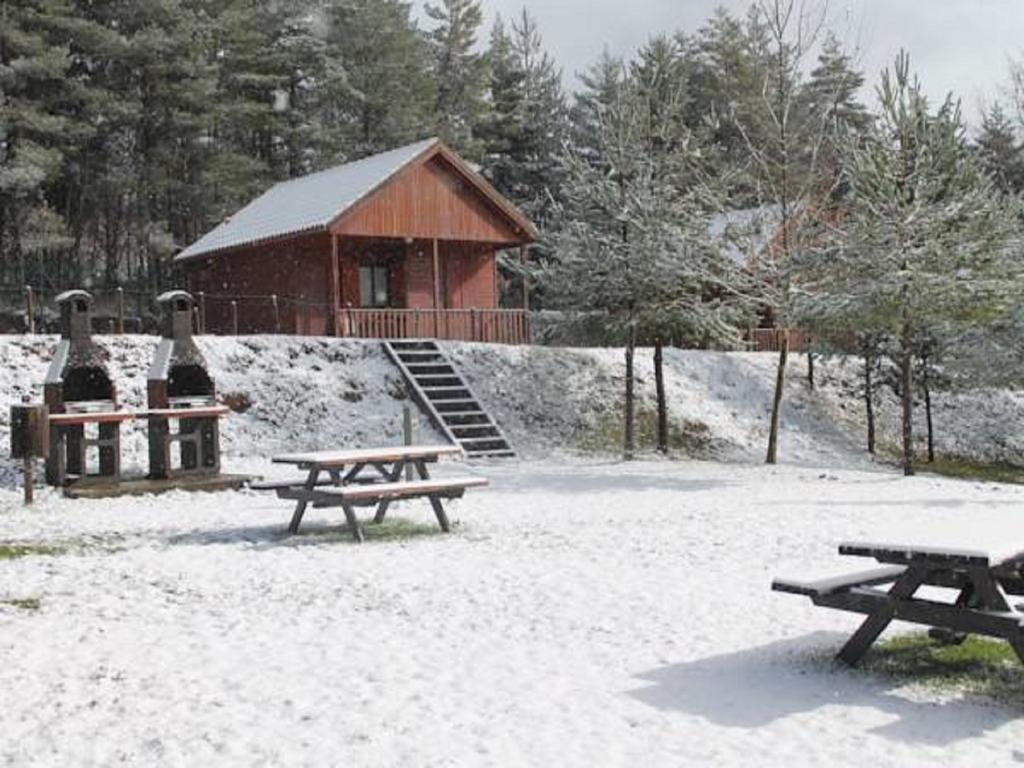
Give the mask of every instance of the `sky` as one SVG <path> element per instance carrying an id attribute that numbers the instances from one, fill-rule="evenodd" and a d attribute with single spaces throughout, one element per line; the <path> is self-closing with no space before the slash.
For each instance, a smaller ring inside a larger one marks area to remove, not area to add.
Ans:
<path id="1" fill-rule="evenodd" d="M 910 52 L 913 64 L 931 98 L 940 100 L 951 90 L 963 100 L 966 113 L 975 116 L 983 99 L 996 98 L 1007 81 L 1008 57 L 1024 58 L 1024 0 L 829 0 L 830 24 L 851 47 L 859 50 L 861 65 L 872 88 L 881 69 L 892 61 L 902 46 Z M 614 54 L 630 55 L 651 36 L 660 32 L 695 31 L 719 4 L 740 14 L 750 5 L 749 0 L 482 0 L 488 27 L 496 12 L 511 18 L 525 6 L 538 21 L 547 48 L 563 67 L 567 88 L 575 86 L 575 74 L 594 61 L 606 46 Z"/>

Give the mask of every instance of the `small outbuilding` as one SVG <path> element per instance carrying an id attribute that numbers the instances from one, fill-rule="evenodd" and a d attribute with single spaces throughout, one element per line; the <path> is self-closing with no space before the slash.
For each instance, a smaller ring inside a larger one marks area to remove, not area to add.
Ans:
<path id="1" fill-rule="evenodd" d="M 501 310 L 497 254 L 511 249 L 525 250 L 539 236 L 534 225 L 474 169 L 436 138 L 278 184 L 175 257 L 199 303 L 199 324 L 206 333 L 252 333 L 275 332 L 372 338 L 435 338 L 520 343 L 529 341 L 528 296 L 524 288 L 521 308 Z"/>

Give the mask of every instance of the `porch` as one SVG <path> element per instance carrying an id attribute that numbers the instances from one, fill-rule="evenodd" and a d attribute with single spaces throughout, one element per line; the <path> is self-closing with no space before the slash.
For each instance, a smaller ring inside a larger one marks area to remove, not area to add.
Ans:
<path id="1" fill-rule="evenodd" d="M 335 326 L 338 330 L 338 336 L 350 338 L 399 340 L 431 338 L 445 340 L 521 345 L 531 343 L 531 331 L 529 313 L 524 310 L 492 309 L 346 309 L 339 311 Z"/>

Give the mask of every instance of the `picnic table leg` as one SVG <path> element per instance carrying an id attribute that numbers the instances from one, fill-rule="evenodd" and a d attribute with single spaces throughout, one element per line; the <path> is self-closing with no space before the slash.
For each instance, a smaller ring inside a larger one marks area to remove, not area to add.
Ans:
<path id="1" fill-rule="evenodd" d="M 449 520 L 444 509 L 440 498 L 436 495 L 430 495 L 429 498 L 430 502 L 442 531 L 446 533 L 450 533 L 451 529 Z"/>
<path id="2" fill-rule="evenodd" d="M 889 597 L 887 604 L 868 617 L 850 638 L 837 655 L 838 659 L 851 666 L 855 666 L 861 659 L 872 644 L 891 622 L 895 617 L 895 610 L 897 601 L 911 597 L 927 578 L 928 572 L 925 568 L 910 566 L 903 575 L 898 578 L 888 593 Z"/>
<path id="3" fill-rule="evenodd" d="M 378 470 L 383 474 L 386 481 L 393 483 L 398 481 L 401 477 L 407 462 L 405 460 L 399 459 L 390 472 L 385 472 L 383 467 L 378 466 Z M 388 509 L 392 501 L 386 499 L 379 503 L 373 520 L 374 524 L 383 524 Z"/>
<path id="4" fill-rule="evenodd" d="M 387 511 L 390 505 L 390 500 L 382 500 L 378 505 L 373 521 L 375 524 L 379 525 L 383 523 L 385 519 Z"/>
<path id="5" fill-rule="evenodd" d="M 944 645 L 951 646 L 963 645 L 969 634 L 942 627 L 933 627 L 928 632 L 929 637 Z M 979 607 L 978 601 L 973 584 L 968 582 L 961 590 L 954 604 L 955 606 L 960 608 Z"/>
<path id="6" fill-rule="evenodd" d="M 351 504 L 345 503 L 342 506 L 348 525 L 353 535 L 354 540 L 359 543 L 364 542 L 364 535 L 355 513 L 355 511 Z"/>
<path id="7" fill-rule="evenodd" d="M 984 567 L 972 567 L 969 571 L 969 576 L 976 592 L 978 602 L 983 609 L 1000 612 L 1011 611 L 1011 607 L 988 568 Z M 1005 637 L 1023 664 L 1024 662 L 1024 635 L 1019 633 L 1017 637 Z"/>
<path id="8" fill-rule="evenodd" d="M 421 479 L 426 480 L 430 480 L 430 474 L 428 470 L 424 459 L 415 459 L 413 462 Z"/>
<path id="9" fill-rule="evenodd" d="M 310 471 L 304 486 L 305 492 L 304 497 L 298 500 L 289 528 L 289 533 L 293 535 L 297 534 L 307 505 L 313 493 L 316 486 L 320 471 L 320 467 L 314 467 Z"/>

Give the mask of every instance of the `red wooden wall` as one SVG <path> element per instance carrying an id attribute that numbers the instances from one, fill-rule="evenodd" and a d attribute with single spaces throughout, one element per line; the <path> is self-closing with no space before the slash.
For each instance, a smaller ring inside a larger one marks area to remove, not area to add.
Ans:
<path id="1" fill-rule="evenodd" d="M 468 184 L 439 156 L 427 162 L 407 168 L 381 189 L 341 217 L 332 230 L 340 235 L 467 241 L 511 246 L 523 242 L 524 235 L 476 189 Z"/>
<path id="2" fill-rule="evenodd" d="M 273 307 L 268 297 L 277 294 L 283 331 L 311 335 L 322 335 L 332 331 L 330 255 L 330 236 L 324 232 L 235 250 L 187 265 L 191 292 L 204 294 L 207 331 L 211 333 L 230 333 L 232 329 L 231 300 L 237 301 L 240 334 L 274 332 Z"/>

